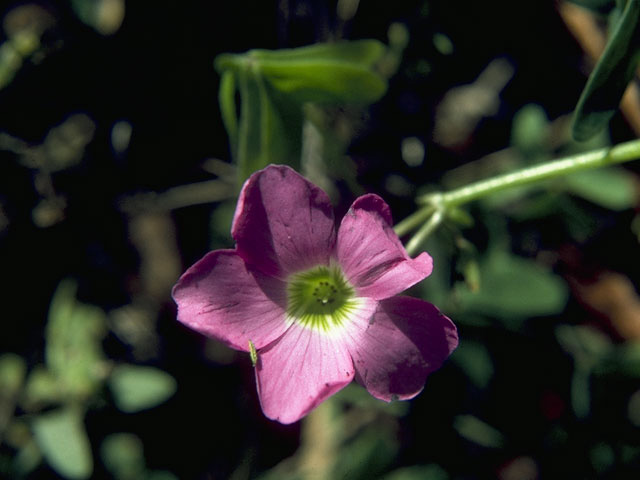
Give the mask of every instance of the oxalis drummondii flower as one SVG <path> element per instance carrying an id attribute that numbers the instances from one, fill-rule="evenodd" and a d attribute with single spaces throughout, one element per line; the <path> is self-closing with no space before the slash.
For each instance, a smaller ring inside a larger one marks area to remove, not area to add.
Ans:
<path id="1" fill-rule="evenodd" d="M 217 339 L 238 350 L 250 352 L 255 360 L 255 371 L 260 402 L 265 416 L 283 423 L 295 422 L 355 379 L 375 397 L 386 401 L 414 398 L 422 389 L 428 374 L 437 369 L 458 344 L 457 333 L 453 323 L 428 302 L 398 294 L 428 276 L 432 269 L 432 259 L 426 252 L 411 260 L 394 232 L 389 207 L 380 197 L 370 194 L 359 197 L 342 220 L 337 234 L 330 200 L 323 191 L 286 166 L 270 166 L 253 174 L 242 187 L 232 226 L 236 249 L 212 251 L 185 272 L 173 289 L 173 296 L 178 306 L 178 320 L 205 335 Z"/>

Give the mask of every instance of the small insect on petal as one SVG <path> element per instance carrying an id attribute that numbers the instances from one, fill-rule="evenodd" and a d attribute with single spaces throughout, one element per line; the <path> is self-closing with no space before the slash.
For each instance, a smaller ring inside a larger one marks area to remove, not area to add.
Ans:
<path id="1" fill-rule="evenodd" d="M 255 347 L 255 346 L 251 340 L 248 341 L 249 345 L 249 351 L 252 364 L 253 367 L 255 367 L 257 363 L 258 357 L 257 351 Z"/>

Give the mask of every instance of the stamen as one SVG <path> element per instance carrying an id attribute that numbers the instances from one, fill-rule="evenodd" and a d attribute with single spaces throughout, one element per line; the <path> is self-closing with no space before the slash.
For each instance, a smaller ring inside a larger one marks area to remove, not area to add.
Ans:
<path id="1" fill-rule="evenodd" d="M 340 269 L 336 266 L 321 266 L 310 270 L 293 275 L 289 278 L 288 287 L 288 306 L 287 310 L 288 316 L 297 322 L 305 326 L 327 330 L 336 325 L 341 325 L 357 306 L 358 302 L 355 296 L 355 291 L 346 280 Z"/>

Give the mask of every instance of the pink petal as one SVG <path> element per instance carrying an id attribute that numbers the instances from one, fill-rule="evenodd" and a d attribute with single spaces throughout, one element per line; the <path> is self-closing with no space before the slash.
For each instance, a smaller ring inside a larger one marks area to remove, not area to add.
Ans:
<path id="1" fill-rule="evenodd" d="M 232 227 L 232 235 L 236 242 L 238 253 L 249 263 L 268 275 L 284 278 L 287 274 L 307 269 L 320 264 L 327 265 L 335 242 L 335 229 L 333 211 L 329 198 L 322 190 L 305 179 L 288 166 L 269 166 L 253 174 L 246 182 L 241 192 Z"/>
<path id="2" fill-rule="evenodd" d="M 292 423 L 300 419 L 325 400 L 351 382 L 354 376 L 354 367 L 351 357 L 339 338 L 322 332 L 294 324 L 280 339 L 259 352 L 256 369 L 256 377 L 261 405 L 264 413 L 267 417 L 285 424 Z"/>
<path id="3" fill-rule="evenodd" d="M 377 195 L 369 194 L 357 198 L 343 219 L 338 232 L 337 247 L 338 260 L 348 280 L 356 287 L 358 295 L 378 299 L 388 298 L 401 292 L 428 276 L 432 270 L 432 258 L 425 252 L 414 259 L 410 258 L 391 226 L 391 218 L 388 205 Z"/>
<path id="4" fill-rule="evenodd" d="M 280 281 L 248 268 L 242 258 L 234 250 L 217 250 L 209 253 L 185 272 L 174 287 L 172 294 L 178 306 L 178 320 L 193 329 L 207 336 L 217 339 L 238 350 L 248 351 L 250 339 L 257 349 L 271 343 L 284 333 L 288 327 L 286 320 L 286 285 Z"/>
<path id="5" fill-rule="evenodd" d="M 351 337 L 350 348 L 356 369 L 356 379 L 375 397 L 385 401 L 410 399 L 420 393 L 429 374 L 439 368 L 444 361 L 458 345 L 457 331 L 454 324 L 431 304 L 419 299 L 402 296 L 397 296 L 379 303 L 379 307 L 368 323 L 360 321 L 351 324 L 350 333 Z"/>

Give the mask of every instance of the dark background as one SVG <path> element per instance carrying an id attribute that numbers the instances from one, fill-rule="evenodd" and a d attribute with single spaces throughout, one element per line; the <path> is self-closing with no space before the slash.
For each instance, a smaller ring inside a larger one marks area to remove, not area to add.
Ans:
<path id="1" fill-rule="evenodd" d="M 259 408 L 249 359 L 214 345 L 178 324 L 166 282 L 154 296 L 145 290 L 142 268 L 149 259 L 132 238 L 132 215 L 122 207 L 122 199 L 143 192 L 156 192 L 213 178 L 201 165 L 211 157 L 230 162 L 228 143 L 217 105 L 218 76 L 212 65 L 217 54 L 259 48 L 295 47 L 335 38 L 339 23 L 333 1 L 128 1 L 121 28 L 106 36 L 81 21 L 69 2 L 35 2 L 56 20 L 42 36 L 43 56 L 26 60 L 12 81 L 0 91 L 0 130 L 33 146 L 43 143 L 48 132 L 74 113 L 84 113 L 94 122 L 95 132 L 78 163 L 50 174 L 56 193 L 66 199 L 61 218 L 46 227 L 35 224 L 32 213 L 44 196 L 37 188 L 37 170 L 24 164 L 16 151 L 0 149 L 0 204 L 7 220 L 0 232 L 0 264 L 2 269 L 0 351 L 20 354 L 30 367 L 43 362 L 44 332 L 51 297 L 62 278 L 77 279 L 79 300 L 99 306 L 109 313 L 142 297 L 153 297 L 155 318 L 149 326 L 154 346 L 142 355 L 127 341 L 111 331 L 102 345 L 109 359 L 157 366 L 178 380 L 178 392 L 162 406 L 136 414 L 122 414 L 110 403 L 108 390 L 88 411 L 85 424 L 97 459 L 99 442 L 111 432 L 131 431 L 143 440 L 148 467 L 172 471 L 180 478 L 229 478 L 244 463 L 251 479 L 294 453 L 299 444 L 300 425 L 282 426 L 265 419 Z M 444 172 L 510 145 L 512 117 L 524 104 L 539 103 L 551 120 L 572 112 L 589 72 L 581 47 L 568 32 L 552 1 L 374 1 L 361 2 L 354 18 L 341 29 L 346 39 L 373 38 L 386 42 L 390 22 L 405 23 L 411 39 L 385 97 L 371 108 L 348 148 L 361 189 L 384 195 L 398 220 L 414 211 L 411 200 L 387 191 L 385 180 L 390 172 L 400 173 L 417 186 L 438 182 Z M 560 320 L 576 324 L 592 317 L 574 295 L 563 315 L 543 318 L 521 336 L 497 327 L 461 327 L 461 334 L 481 340 L 491 354 L 496 372 L 486 389 L 474 388 L 457 365 L 449 364 L 431 377 L 425 390 L 397 422 L 398 455 L 385 471 L 404 466 L 437 462 L 453 478 L 631 478 L 640 470 L 637 454 L 627 463 L 618 449 L 612 466 L 600 471 L 589 455 L 597 442 L 638 444 L 638 429 L 619 416 L 627 404 L 604 399 L 600 409 L 586 420 L 577 419 L 570 410 L 572 359 L 553 339 L 553 325 Z M 579 251 L 577 265 L 564 258 L 554 266 L 561 275 L 608 270 L 620 271 L 634 282 L 639 278 L 637 241 L 628 228 L 634 211 L 611 212 L 596 210 L 601 227 L 584 241 L 557 232 L 553 223 L 536 223 L 537 241 L 554 252 Z M 437 106 L 451 88 L 471 83 L 494 58 L 507 58 L 515 72 L 501 94 L 498 112 L 482 120 L 462 147 L 453 149 L 437 144 L 432 136 Z M 230 240 L 217 238 L 210 219 L 217 205 L 204 204 L 162 212 L 162 222 L 167 221 L 175 258 L 185 268 L 213 248 L 227 247 Z M 465 439 L 452 427 L 453 417 L 469 412 L 480 416 L 510 439 L 502 448 L 487 448 Z M 399 143 L 409 135 L 423 140 L 427 153 L 423 166 L 412 170 L 403 162 Z M 133 129 L 127 151 L 117 154 L 110 143 L 114 123 L 127 120 Z M 505 476 L 505 465 L 522 456 L 535 459 L 538 477 Z M 613 143 L 635 136 L 620 114 L 611 125 Z M 491 241 L 481 223 L 468 235 L 482 252 Z M 449 55 L 437 50 L 432 37 L 438 33 L 448 36 L 454 48 Z M 560 427 L 572 441 L 554 443 L 549 435 Z M 509 225 L 514 239 L 531 229 L 530 224 Z M 41 465 L 28 478 L 49 478 L 55 473 Z M 343 193 L 338 209 L 346 207 L 358 192 Z M 109 477 L 105 467 L 96 459 L 95 478 Z M 615 342 L 623 341 L 606 323 L 601 329 Z M 623 378 L 621 390 L 632 393 L 635 383 Z M 0 17 L 20 4 L 3 2 Z M 430 65 L 427 72 L 418 68 L 422 61 Z"/>

